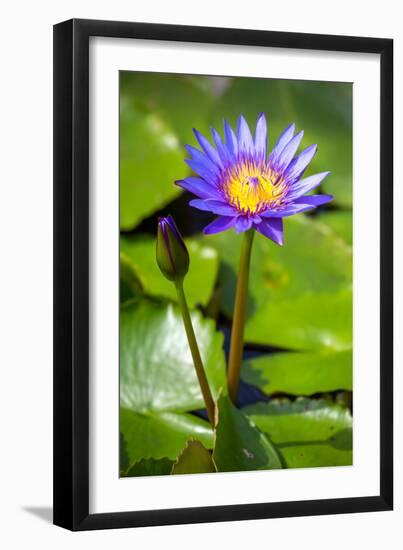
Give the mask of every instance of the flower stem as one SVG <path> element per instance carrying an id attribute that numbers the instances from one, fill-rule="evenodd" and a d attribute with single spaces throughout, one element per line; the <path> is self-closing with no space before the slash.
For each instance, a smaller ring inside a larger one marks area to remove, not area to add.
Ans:
<path id="1" fill-rule="evenodd" d="M 245 232 L 241 246 L 240 263 L 236 292 L 233 320 L 231 335 L 228 369 L 228 385 L 229 395 L 233 402 L 236 401 L 240 380 L 240 375 L 243 352 L 243 347 L 244 329 L 246 317 L 248 287 L 250 263 L 252 244 L 255 231 L 251 229 Z"/>
<path id="2" fill-rule="evenodd" d="M 214 429 L 215 423 L 215 405 L 209 386 L 200 354 L 195 335 L 185 295 L 183 287 L 183 281 L 177 281 L 175 284 L 178 296 L 178 300 L 182 315 L 185 329 L 197 376 L 203 397 L 206 407 L 209 420 Z"/>

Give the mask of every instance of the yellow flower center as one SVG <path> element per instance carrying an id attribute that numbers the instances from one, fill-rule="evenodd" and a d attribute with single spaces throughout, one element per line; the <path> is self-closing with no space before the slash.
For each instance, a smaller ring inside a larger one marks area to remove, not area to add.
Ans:
<path id="1" fill-rule="evenodd" d="M 255 163 L 245 162 L 231 169 L 227 176 L 223 187 L 227 200 L 231 204 L 243 213 L 256 214 L 265 210 L 270 206 L 278 206 L 283 198 L 286 187 L 283 177 L 275 173 L 267 165 L 256 165 Z"/>

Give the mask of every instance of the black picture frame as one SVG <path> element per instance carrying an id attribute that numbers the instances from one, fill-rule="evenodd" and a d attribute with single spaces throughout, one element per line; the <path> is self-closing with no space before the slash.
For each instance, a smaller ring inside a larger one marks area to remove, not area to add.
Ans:
<path id="1" fill-rule="evenodd" d="M 393 505 L 393 218 L 393 43 L 391 39 L 319 35 L 279 32 L 88 20 L 70 20 L 54 26 L 54 524 L 72 530 L 83 530 L 238 520 L 390 510 Z M 380 329 L 381 346 L 380 353 L 380 493 L 373 496 L 319 500 L 300 501 L 93 514 L 89 512 L 89 222 L 89 40 L 93 36 L 188 42 L 381 54 L 380 180 L 381 184 Z"/>

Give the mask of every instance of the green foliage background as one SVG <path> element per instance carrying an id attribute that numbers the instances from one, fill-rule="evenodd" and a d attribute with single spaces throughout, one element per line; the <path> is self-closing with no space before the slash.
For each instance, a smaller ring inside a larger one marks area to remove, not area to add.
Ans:
<path id="1" fill-rule="evenodd" d="M 352 464 L 352 88 L 351 84 L 245 78 L 204 77 L 124 72 L 120 76 L 120 268 L 121 310 L 120 321 L 121 449 L 120 474 L 129 476 L 344 465 Z M 222 133 L 223 117 L 235 126 L 238 115 L 242 112 L 252 128 L 260 111 L 265 111 L 269 124 L 269 150 L 284 127 L 292 122 L 305 131 L 303 147 L 317 142 L 319 150 L 306 175 L 330 169 L 331 173 L 320 190 L 334 194 L 334 202 L 314 214 L 304 214 L 285 219 L 285 245 L 281 248 L 257 233 L 252 258 L 243 380 L 238 407 L 234 407 L 225 394 L 225 360 L 233 306 L 240 238 L 233 230 L 207 237 L 200 230 L 214 217 L 187 206 L 190 196 L 172 183 L 190 173 L 185 161 L 184 143 L 196 145 L 192 130 L 193 126 L 208 135 L 211 125 Z M 164 279 L 155 264 L 155 237 L 158 215 L 173 214 L 190 250 L 191 264 L 185 286 L 201 351 L 213 393 L 219 400 L 216 434 L 198 411 L 203 405 L 172 284 Z"/>

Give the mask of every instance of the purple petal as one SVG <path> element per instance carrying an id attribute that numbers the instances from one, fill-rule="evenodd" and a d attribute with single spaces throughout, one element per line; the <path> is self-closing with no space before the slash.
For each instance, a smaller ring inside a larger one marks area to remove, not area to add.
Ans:
<path id="1" fill-rule="evenodd" d="M 224 231 L 234 226 L 237 217 L 230 217 L 222 216 L 219 217 L 203 229 L 203 233 L 208 234 L 212 234 Z"/>
<path id="2" fill-rule="evenodd" d="M 303 212 L 312 208 L 312 205 L 291 204 L 287 206 L 277 210 L 270 210 L 260 215 L 264 218 L 279 218 L 286 217 Z"/>
<path id="3" fill-rule="evenodd" d="M 292 138 L 294 134 L 295 128 L 295 124 L 291 124 L 284 130 L 278 139 L 275 146 L 272 151 L 270 155 L 270 159 L 274 165 L 276 163 L 280 154 Z"/>
<path id="4" fill-rule="evenodd" d="M 190 145 L 185 145 L 186 149 L 192 157 L 193 160 L 199 163 L 204 164 L 207 169 L 211 172 L 215 174 L 219 173 L 219 166 L 213 162 L 203 153 L 194 147 Z"/>
<path id="5" fill-rule="evenodd" d="M 198 199 L 194 199 L 189 202 L 189 205 L 203 211 L 209 211 L 218 215 L 227 216 L 232 216 L 238 214 L 235 208 L 225 202 L 213 199 L 208 199 L 204 200 Z"/>
<path id="6" fill-rule="evenodd" d="M 220 199 L 222 196 L 220 192 L 217 188 L 200 178 L 196 177 L 188 177 L 183 180 L 179 180 L 175 181 L 175 184 L 192 193 L 198 197 L 203 199 L 207 199 L 212 198 Z"/>
<path id="7" fill-rule="evenodd" d="M 217 148 L 221 163 L 222 166 L 225 166 L 230 162 L 231 158 L 223 141 L 221 137 L 218 133 L 214 128 L 211 128 L 211 132 L 213 137 L 214 142 Z"/>
<path id="8" fill-rule="evenodd" d="M 291 181 L 301 177 L 306 168 L 311 161 L 317 150 L 317 145 L 311 145 L 299 154 L 290 164 L 286 172 L 287 181 Z"/>
<path id="9" fill-rule="evenodd" d="M 172 232 L 173 232 L 178 243 L 186 250 L 186 246 L 173 218 L 170 214 L 164 218 L 160 219 L 160 223 L 162 230 L 164 238 L 170 256 L 170 247 L 167 232 L 166 225 L 170 225 L 169 226 Z"/>
<path id="10" fill-rule="evenodd" d="M 259 159 L 265 160 L 266 156 L 267 146 L 267 123 L 265 118 L 264 113 L 260 113 L 257 122 L 256 127 L 254 144 L 257 157 Z"/>
<path id="11" fill-rule="evenodd" d="M 185 159 L 185 161 L 193 171 L 202 177 L 206 181 L 215 186 L 216 180 L 217 182 L 217 177 L 216 173 L 211 171 L 207 165 L 203 162 L 199 162 L 192 159 Z"/>
<path id="12" fill-rule="evenodd" d="M 164 240 L 167 251 L 168 249 L 168 255 L 169 253 L 169 244 L 167 230 L 167 224 L 168 226 L 167 218 L 162 218 L 160 219 L 159 220 L 159 224 Z"/>
<path id="13" fill-rule="evenodd" d="M 260 215 L 265 218 L 280 218 L 285 217 L 304 212 L 318 206 L 325 204 L 334 198 L 330 195 L 310 195 L 312 196 L 301 197 L 297 199 L 292 203 L 284 207 L 277 210 L 270 210 Z"/>
<path id="14" fill-rule="evenodd" d="M 287 195 L 287 199 L 292 200 L 296 199 L 316 188 L 322 181 L 331 172 L 323 172 L 311 176 L 302 180 L 297 181 L 290 189 L 290 193 Z"/>
<path id="15" fill-rule="evenodd" d="M 301 131 L 294 136 L 284 148 L 280 154 L 277 162 L 278 166 L 285 170 L 292 160 L 298 148 L 303 137 L 303 131 Z"/>
<path id="16" fill-rule="evenodd" d="M 294 204 L 303 205 L 321 206 L 322 205 L 327 203 L 332 200 L 333 200 L 334 197 L 332 195 L 320 194 L 319 195 L 315 195 L 305 196 L 299 198 L 294 201 Z"/>
<path id="17" fill-rule="evenodd" d="M 247 216 L 239 216 L 236 220 L 235 224 L 235 228 L 238 234 L 246 231 L 250 229 L 252 226 L 252 219 L 251 219 Z"/>
<path id="18" fill-rule="evenodd" d="M 234 132 L 228 123 L 228 122 L 224 120 L 224 131 L 225 135 L 226 145 L 228 151 L 234 160 L 237 156 L 238 154 L 238 144 L 237 139 Z"/>
<path id="19" fill-rule="evenodd" d="M 195 136 L 203 150 L 210 160 L 215 164 L 222 166 L 222 164 L 218 153 L 215 149 L 210 143 L 205 136 L 200 133 L 194 128 L 193 129 Z"/>
<path id="20" fill-rule="evenodd" d="M 254 150 L 254 146 L 252 136 L 248 125 L 244 117 L 241 114 L 238 120 L 237 133 L 238 145 L 240 153 L 248 154 L 252 154 Z"/>
<path id="21" fill-rule="evenodd" d="M 281 218 L 275 218 L 273 219 L 268 219 L 263 221 L 259 224 L 255 226 L 255 229 L 265 236 L 272 240 L 277 244 L 281 246 L 283 245 L 283 222 Z"/>

